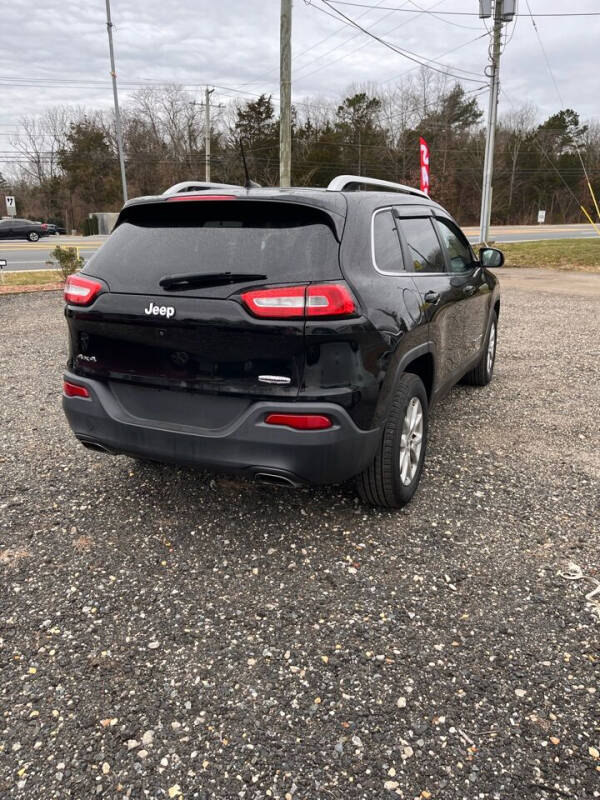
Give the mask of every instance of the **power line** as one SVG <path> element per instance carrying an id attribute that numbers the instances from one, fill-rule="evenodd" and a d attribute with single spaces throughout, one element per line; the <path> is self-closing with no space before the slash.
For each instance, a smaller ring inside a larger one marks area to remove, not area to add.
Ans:
<path id="1" fill-rule="evenodd" d="M 455 47 L 435 57 L 435 61 L 457 51 L 462 48 L 471 44 L 480 39 L 485 38 L 488 34 L 486 32 Z M 384 84 L 403 77 L 418 68 L 415 66 L 386 80 L 381 82 Z"/>
<path id="2" fill-rule="evenodd" d="M 479 83 L 481 78 L 476 79 L 458 75 L 449 71 L 448 65 L 439 64 L 443 69 L 434 66 L 426 61 L 434 62 L 433 61 L 410 51 L 400 48 L 385 40 L 376 34 L 360 25 L 342 12 L 330 5 L 330 0 L 320 0 L 333 11 L 347 20 L 353 25 L 367 35 L 394 52 L 426 68 L 455 78 L 460 81 Z M 468 70 L 463 70 L 457 67 L 452 68 L 468 74 L 476 75 L 478 74 Z"/>
<path id="3" fill-rule="evenodd" d="M 401 11 L 407 13 L 421 13 L 416 9 L 406 9 L 402 7 L 380 6 L 372 6 L 366 3 L 352 2 L 349 0 L 329 0 L 336 5 L 343 5 L 376 10 L 380 10 Z M 586 11 L 582 12 L 570 12 L 540 13 L 535 15 L 539 17 L 575 17 L 600 16 L 600 11 L 595 11 L 589 12 Z M 447 16 L 456 16 L 479 17 L 477 12 L 440 11 L 435 14 Z M 527 14 L 515 14 L 515 16 L 530 16 Z"/>
<path id="4" fill-rule="evenodd" d="M 346 45 L 351 41 L 361 36 L 361 31 L 356 29 L 353 25 L 340 18 L 336 15 L 327 11 L 319 6 L 315 6 L 308 2 L 309 6 L 325 14 L 338 23 L 342 23 L 346 27 L 352 28 L 354 33 L 335 46 L 319 56 L 309 61 L 299 68 L 299 72 L 303 73 L 309 66 Z M 320 66 L 316 69 L 304 74 L 295 74 L 295 80 L 303 80 L 306 78 L 348 56 L 353 54 L 364 47 L 366 45 L 362 45 L 345 52 L 341 57 Z M 393 13 L 391 11 L 378 20 L 375 24 L 379 25 Z M 358 15 L 358 19 L 362 18 L 369 11 L 366 11 Z M 438 4 L 444 1 L 438 0 Z M 393 27 L 392 31 L 397 29 Z"/>
<path id="5" fill-rule="evenodd" d="M 363 44 L 345 53 L 340 57 L 320 66 L 308 73 L 296 77 L 297 80 L 303 80 L 349 56 L 353 56 L 357 52 L 369 45 L 368 41 Z M 391 34 L 399 28 L 404 27 L 418 18 L 419 14 L 407 21 L 403 21 L 389 30 L 386 35 Z M 340 21 L 337 16 L 337 12 L 332 14 L 319 6 L 313 5 L 309 3 L 311 7 L 325 14 L 335 20 Z M 386 19 L 392 14 L 387 14 L 376 22 L 375 27 Z M 361 34 L 362 30 L 357 30 L 356 34 L 344 41 L 347 42 Z M 444 0 L 439 0 L 430 7 L 431 10 L 446 0 Z M 329 50 L 325 55 L 329 54 L 343 45 L 343 43 Z M 356 28 L 352 23 L 341 20 L 348 27 Z M 309 64 L 305 64 L 300 71 L 302 72 Z M 365 14 L 360 14 L 356 19 L 361 18 Z M 425 10 L 418 13 L 425 13 Z M 414 0 L 408 0 L 409 3 Z"/>
<path id="6" fill-rule="evenodd" d="M 541 49 L 544 57 L 545 62 L 555 88 L 557 95 L 562 107 L 565 105 L 557 82 L 552 69 L 547 53 L 545 49 L 536 23 L 530 5 L 529 0 L 526 0 L 527 8 Z M 580 162 L 585 175 L 589 191 L 593 200 L 598 218 L 600 219 L 600 210 L 591 183 L 586 167 L 584 163 L 576 137 L 573 138 L 574 144 Z M 587 212 L 581 205 L 583 211 L 587 217 Z"/>

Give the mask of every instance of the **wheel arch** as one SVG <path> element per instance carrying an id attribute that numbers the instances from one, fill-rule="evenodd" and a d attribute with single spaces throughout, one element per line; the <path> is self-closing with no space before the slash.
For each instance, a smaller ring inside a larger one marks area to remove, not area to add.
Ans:
<path id="1" fill-rule="evenodd" d="M 428 403 L 431 404 L 433 393 L 435 370 L 433 352 L 429 350 L 416 356 L 404 366 L 403 372 L 409 372 L 418 376 L 423 383 L 427 394 Z"/>
<path id="2" fill-rule="evenodd" d="M 425 387 L 428 403 L 431 404 L 433 398 L 435 382 L 435 365 L 434 346 L 432 342 L 425 342 L 411 349 L 402 355 L 396 364 L 391 366 L 380 393 L 374 420 L 374 427 L 385 424 L 398 382 L 405 373 L 415 374 L 421 379 Z"/>

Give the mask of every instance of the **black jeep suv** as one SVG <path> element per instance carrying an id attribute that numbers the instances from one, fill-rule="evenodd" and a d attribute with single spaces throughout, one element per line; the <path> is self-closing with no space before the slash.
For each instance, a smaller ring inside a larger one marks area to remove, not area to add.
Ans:
<path id="1" fill-rule="evenodd" d="M 416 189 L 356 176 L 339 176 L 325 189 L 246 188 L 221 184 L 181 183 L 161 195 L 130 200 L 123 208 L 111 237 L 64 289 L 71 350 L 62 394 L 64 410 L 76 436 L 87 448 L 152 460 L 194 464 L 216 471 L 239 470 L 263 481 L 287 485 L 339 483 L 355 477 L 362 499 L 377 506 L 398 507 L 410 500 L 419 482 L 425 456 L 429 409 L 459 378 L 476 385 L 486 385 L 492 377 L 500 303 L 497 280 L 485 267 L 502 265 L 502 253 L 488 248 L 476 255 L 447 211 Z"/>

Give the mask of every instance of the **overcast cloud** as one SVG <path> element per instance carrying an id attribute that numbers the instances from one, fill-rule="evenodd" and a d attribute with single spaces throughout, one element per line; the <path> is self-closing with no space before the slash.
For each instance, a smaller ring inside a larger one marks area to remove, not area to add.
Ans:
<path id="1" fill-rule="evenodd" d="M 125 103 L 135 84 L 181 82 L 200 96 L 204 84 L 217 85 L 221 102 L 236 95 L 247 98 L 265 91 L 278 95 L 279 38 L 279 0 L 111 0 L 121 101 Z M 23 114 L 38 114 L 54 104 L 68 104 L 110 108 L 112 104 L 104 0 L 11 0 L 2 5 L 0 36 L 0 150 L 7 150 L 10 135 Z M 352 83 L 388 81 L 413 69 L 416 65 L 319 10 L 327 7 L 319 0 L 295 0 L 293 34 L 293 92 L 295 102 L 314 95 L 338 99 Z M 400 46 L 430 58 L 441 57 L 445 63 L 476 73 L 467 77 L 482 81 L 487 57 L 486 37 L 442 57 L 447 52 L 485 32 L 484 23 L 475 16 L 445 16 L 366 9 L 340 4 L 339 9 L 373 31 Z M 577 110 L 583 119 L 598 118 L 600 17 L 537 18 L 538 27 L 566 105 Z M 520 17 L 502 60 L 502 87 L 516 106 L 530 100 L 539 108 L 540 119 L 560 107 L 529 17 Z M 598 0 L 528 0 L 533 12 L 599 11 Z M 478 0 L 418 0 L 418 6 L 436 11 L 476 11 Z M 416 4 L 399 0 L 364 0 L 373 6 L 416 8 Z M 43 85 L 43 80 L 72 82 L 62 86 Z M 501 110 L 511 110 L 505 97 L 501 97 Z M 526 0 L 520 0 L 520 13 L 527 12 Z M 482 95 L 479 101 L 485 108 L 488 96 Z M 464 87 L 475 88 L 480 84 L 471 82 Z"/>

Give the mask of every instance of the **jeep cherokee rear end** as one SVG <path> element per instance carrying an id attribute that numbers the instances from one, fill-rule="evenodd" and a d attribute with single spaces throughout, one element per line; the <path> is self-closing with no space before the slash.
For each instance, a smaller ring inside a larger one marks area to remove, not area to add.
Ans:
<path id="1" fill-rule="evenodd" d="M 70 338 L 69 370 L 66 375 L 62 402 L 74 433 L 87 447 L 154 460 L 195 464 L 217 471 L 239 470 L 262 479 L 295 485 L 337 483 L 356 476 L 359 495 L 370 504 L 397 508 L 408 502 L 418 486 L 425 458 L 429 407 L 460 379 L 480 387 L 492 380 L 500 305 L 498 283 L 487 267 L 502 265 L 503 255 L 486 247 L 477 256 L 451 216 L 424 193 L 406 186 L 358 176 L 337 176 L 326 189 L 272 189 L 178 185 L 160 197 L 140 198 L 126 205 L 110 238 L 79 275 L 70 277 L 65 292 Z M 362 185 L 374 185 L 379 191 L 362 191 Z"/>
<path id="2" fill-rule="evenodd" d="M 343 195 L 319 192 L 241 191 L 233 189 L 218 193 L 178 194 L 132 201 L 122 211 L 113 234 L 78 276 L 73 276 L 65 290 L 70 349 L 63 404 L 74 433 L 87 447 L 144 458 L 194 464 L 222 471 L 238 470 L 288 484 L 341 482 L 362 470 L 372 459 L 380 435 L 369 413 L 365 414 L 364 397 L 376 393 L 376 372 L 368 354 L 379 349 L 381 336 L 362 314 L 360 299 L 343 278 L 339 252 L 348 207 Z"/>

